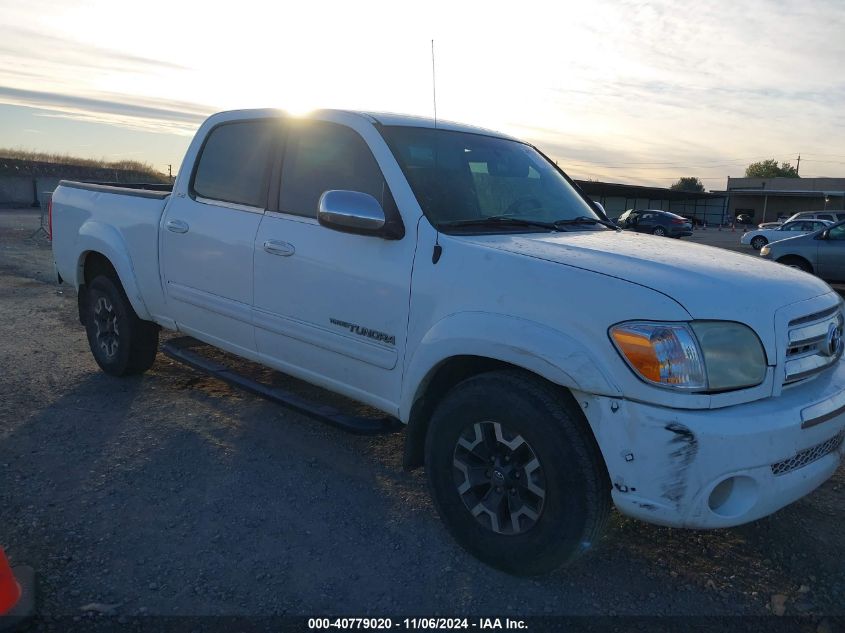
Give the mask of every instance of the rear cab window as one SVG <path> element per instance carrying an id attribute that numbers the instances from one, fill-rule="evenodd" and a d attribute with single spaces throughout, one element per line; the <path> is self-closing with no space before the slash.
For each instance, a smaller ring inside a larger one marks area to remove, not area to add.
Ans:
<path id="1" fill-rule="evenodd" d="M 197 162 L 190 189 L 192 197 L 264 209 L 266 205 L 272 151 L 278 141 L 281 124 L 278 119 L 263 119 L 224 123 L 212 129 L 205 141 Z"/>

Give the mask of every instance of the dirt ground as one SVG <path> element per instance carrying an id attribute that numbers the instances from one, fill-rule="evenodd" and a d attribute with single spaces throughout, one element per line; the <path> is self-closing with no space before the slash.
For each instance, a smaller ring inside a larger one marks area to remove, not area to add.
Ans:
<path id="1" fill-rule="evenodd" d="M 704 532 L 658 528 L 614 514 L 606 539 L 576 565 L 536 579 L 515 578 L 488 568 L 461 550 L 447 534 L 431 504 L 422 472 L 404 473 L 401 464 L 403 433 L 374 437 L 355 437 L 194 372 L 160 355 L 152 370 L 140 378 L 118 379 L 103 375 L 95 365 L 77 317 L 74 292 L 54 285 L 49 243 L 29 236 L 39 223 L 36 211 L 0 211 L 0 542 L 13 563 L 33 565 L 39 577 L 38 613 L 47 621 L 59 616 L 132 618 L 139 615 L 436 615 L 770 615 L 783 604 L 786 615 L 805 615 L 804 630 L 837 631 L 845 611 L 845 476 L 842 469 L 815 493 L 768 518 L 734 529 Z"/>

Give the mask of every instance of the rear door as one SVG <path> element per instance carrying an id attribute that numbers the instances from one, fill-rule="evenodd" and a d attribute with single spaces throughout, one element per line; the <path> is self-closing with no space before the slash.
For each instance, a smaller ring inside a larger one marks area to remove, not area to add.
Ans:
<path id="1" fill-rule="evenodd" d="M 317 219 L 319 197 L 327 190 L 350 190 L 369 194 L 377 199 L 388 214 L 398 213 L 381 169 L 364 139 L 353 128 L 326 121 L 309 121 L 290 126 L 281 163 L 279 190 L 276 207 L 265 214 L 255 241 L 255 318 L 257 347 L 264 363 L 389 411 L 393 409 L 401 384 L 401 371 L 409 309 L 410 282 L 416 240 L 411 234 L 398 241 L 339 232 L 320 225 Z"/>
<path id="2" fill-rule="evenodd" d="M 173 198 L 167 208 L 161 230 L 162 273 L 169 310 L 181 330 L 221 346 L 255 352 L 255 343 L 251 315 L 253 296 L 253 253 L 255 237 L 266 207 L 271 160 L 279 139 L 280 124 L 275 118 L 222 123 L 210 131 L 198 156 L 188 195 Z"/>

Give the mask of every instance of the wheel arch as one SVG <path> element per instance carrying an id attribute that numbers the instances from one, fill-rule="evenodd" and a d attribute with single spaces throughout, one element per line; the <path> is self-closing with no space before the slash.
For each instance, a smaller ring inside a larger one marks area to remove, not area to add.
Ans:
<path id="1" fill-rule="evenodd" d="M 423 465 L 425 438 L 430 418 L 439 400 L 453 387 L 471 376 L 500 369 L 516 369 L 535 375 L 559 388 L 606 395 L 621 395 L 621 391 L 593 353 L 574 338 L 545 326 L 522 319 L 500 315 L 485 315 L 479 319 L 480 313 L 466 313 L 446 318 L 437 324 L 422 340 L 406 369 L 399 417 L 408 424 L 406 435 L 403 464 L 407 470 Z M 519 346 L 509 343 L 514 331 L 520 332 Z"/>
<path id="2" fill-rule="evenodd" d="M 99 273 L 112 274 L 122 287 L 129 301 L 139 318 L 146 320 L 152 320 L 139 289 L 133 265 L 128 254 L 128 247 L 119 232 L 113 227 L 98 222 L 88 221 L 80 228 L 77 246 L 80 253 L 77 263 L 75 284 L 79 292 L 80 304 L 85 293 L 85 286 Z"/>

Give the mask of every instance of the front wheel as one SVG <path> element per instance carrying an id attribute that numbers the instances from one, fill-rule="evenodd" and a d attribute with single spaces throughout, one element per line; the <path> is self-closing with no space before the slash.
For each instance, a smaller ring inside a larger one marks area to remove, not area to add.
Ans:
<path id="1" fill-rule="evenodd" d="M 610 506 L 610 484 L 604 463 L 584 417 L 571 395 L 536 377 L 517 371 L 496 371 L 469 378 L 447 394 L 434 413 L 426 439 L 426 471 L 435 505 L 448 530 L 464 548 L 487 564 L 513 574 L 531 575 L 549 572 L 587 551 L 603 532 Z"/>
<path id="2" fill-rule="evenodd" d="M 92 354 L 103 372 L 116 376 L 120 376 L 143 373 L 153 365 L 158 347 L 159 329 L 156 324 L 142 320 L 137 316 L 120 284 L 109 276 L 98 276 L 91 283 L 86 292 L 87 297 L 85 319 L 86 332 Z"/>
<path id="3" fill-rule="evenodd" d="M 810 273 L 813 273 L 812 268 L 808 261 L 800 257 L 794 256 L 787 256 L 777 260 L 778 263 Z"/>
<path id="4" fill-rule="evenodd" d="M 750 244 L 753 249 L 758 251 L 762 249 L 767 243 L 768 245 L 768 240 L 764 237 L 760 236 L 756 236 L 751 240 Z"/>

